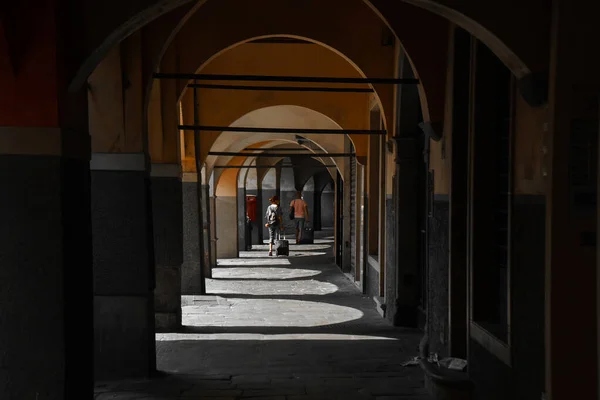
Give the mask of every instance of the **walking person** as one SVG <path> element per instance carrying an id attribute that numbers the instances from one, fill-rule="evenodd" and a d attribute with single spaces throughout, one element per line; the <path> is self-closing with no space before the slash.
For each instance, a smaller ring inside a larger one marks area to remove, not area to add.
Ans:
<path id="1" fill-rule="evenodd" d="M 269 251 L 268 255 L 271 256 L 273 255 L 273 245 L 275 244 L 276 230 L 279 229 L 282 231 L 284 230 L 283 224 L 281 208 L 279 204 L 279 196 L 274 196 L 269 199 L 270 204 L 267 208 L 265 216 L 266 221 L 265 227 L 267 227 L 269 231 Z"/>
<path id="2" fill-rule="evenodd" d="M 297 190 L 296 197 L 290 204 L 290 213 L 294 212 L 294 218 L 296 230 L 296 244 L 298 244 L 302 238 L 302 234 L 305 226 L 305 223 L 309 222 L 309 217 L 308 206 L 306 202 L 302 198 L 302 192 Z"/>

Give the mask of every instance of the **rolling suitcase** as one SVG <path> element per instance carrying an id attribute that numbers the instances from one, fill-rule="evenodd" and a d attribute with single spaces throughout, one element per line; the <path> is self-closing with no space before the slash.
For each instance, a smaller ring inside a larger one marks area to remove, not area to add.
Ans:
<path id="1" fill-rule="evenodd" d="M 279 237 L 276 241 L 275 239 L 275 243 L 274 247 L 275 247 L 276 256 L 289 256 L 289 241 L 285 239 L 285 232 L 283 235 L 283 241 L 281 238 L 281 234 L 279 234 Z"/>
<path id="2" fill-rule="evenodd" d="M 299 244 L 314 244 L 314 229 L 306 226 L 302 233 L 302 238 L 299 242 Z"/>

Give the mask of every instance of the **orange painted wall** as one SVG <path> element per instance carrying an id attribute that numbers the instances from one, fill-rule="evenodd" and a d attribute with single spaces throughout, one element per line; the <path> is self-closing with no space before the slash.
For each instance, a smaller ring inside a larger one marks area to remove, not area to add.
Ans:
<path id="1" fill-rule="evenodd" d="M 515 107 L 515 128 L 513 166 L 514 194 L 531 194 L 540 195 L 545 193 L 546 187 L 546 180 L 544 176 L 544 164 L 546 163 L 544 152 L 545 141 L 547 140 L 544 128 L 548 121 L 548 115 L 546 107 L 531 108 L 521 96 L 517 93 Z"/>
<path id="2" fill-rule="evenodd" d="M 250 111 L 274 105 L 299 105 L 325 114 L 346 129 L 368 129 L 368 107 L 370 95 L 366 93 L 313 93 L 207 90 L 199 90 L 199 118 L 201 124 L 227 126 Z M 313 44 L 286 44 L 258 43 L 240 45 L 216 58 L 203 69 L 201 73 L 214 74 L 244 74 L 326 76 L 360 77 L 359 73 L 342 57 L 319 45 Z M 185 123 L 192 123 L 192 90 L 187 90 L 182 99 Z M 202 136 L 202 148 L 207 152 L 220 134 L 216 132 L 204 132 Z M 366 154 L 367 146 L 367 135 L 354 135 L 353 140 L 358 154 Z M 194 157 L 191 145 L 192 132 L 186 132 L 186 143 L 190 143 L 184 154 L 184 158 Z M 359 85 L 345 85 L 355 87 Z"/>
<path id="3" fill-rule="evenodd" d="M 37 0 L 33 2 L 12 2 L 0 24 L 0 126 L 20 126 L 55 127 L 59 125 L 57 96 L 58 92 L 57 83 L 58 79 L 56 45 L 56 30 L 53 0 Z M 13 68 L 13 63 L 16 67 L 16 74 Z M 10 48 L 15 49 L 11 55 Z M 9 30 L 9 24 L 14 27 Z"/>

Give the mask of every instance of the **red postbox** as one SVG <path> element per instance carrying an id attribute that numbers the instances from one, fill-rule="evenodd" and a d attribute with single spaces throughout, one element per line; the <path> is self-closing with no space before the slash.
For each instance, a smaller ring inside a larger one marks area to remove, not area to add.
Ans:
<path id="1" fill-rule="evenodd" d="M 246 196 L 246 212 L 252 222 L 257 222 L 257 200 L 256 196 Z"/>

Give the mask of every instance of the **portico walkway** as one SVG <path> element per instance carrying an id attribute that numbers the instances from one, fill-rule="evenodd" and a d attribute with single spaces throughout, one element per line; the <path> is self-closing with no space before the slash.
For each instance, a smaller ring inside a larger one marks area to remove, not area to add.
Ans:
<path id="1" fill-rule="evenodd" d="M 180 333 L 157 334 L 157 363 L 164 376 L 150 382 L 144 381 L 98 384 L 96 399 L 251 399 L 290 400 L 313 399 L 387 399 L 424 400 L 422 374 L 418 367 L 403 367 L 402 363 L 416 355 L 420 333 L 394 328 L 378 314 L 372 301 L 364 296 L 331 262 L 332 239 L 316 239 L 315 245 L 291 246 L 291 257 L 266 257 L 266 247 L 242 254 L 241 259 L 221 260 L 207 284 L 208 296 L 183 297 L 183 322 L 186 328 Z"/>

